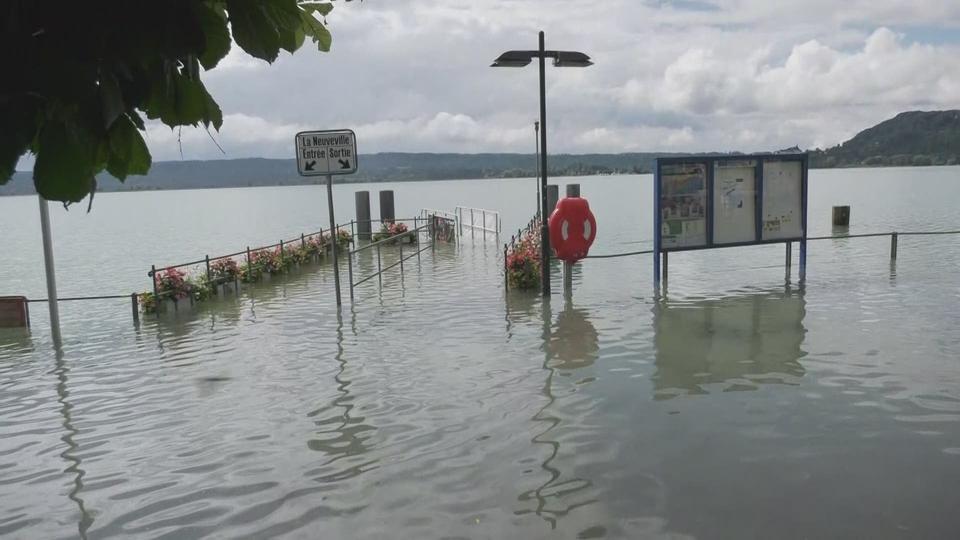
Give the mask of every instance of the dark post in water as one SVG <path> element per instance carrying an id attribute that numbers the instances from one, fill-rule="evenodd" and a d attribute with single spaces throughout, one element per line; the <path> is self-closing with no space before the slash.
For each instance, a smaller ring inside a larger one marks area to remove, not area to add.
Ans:
<path id="1" fill-rule="evenodd" d="M 545 214 L 548 219 L 555 209 L 559 199 L 559 186 L 557 185 L 551 184 L 546 187 L 547 197 L 546 210 Z"/>
<path id="2" fill-rule="evenodd" d="M 380 218 L 382 223 L 391 222 L 395 221 L 394 192 L 391 190 L 382 190 L 379 192 L 380 212 Z"/>
<path id="3" fill-rule="evenodd" d="M 355 193 L 356 218 L 357 224 L 357 235 L 359 239 L 370 240 L 372 231 L 369 191 L 359 191 Z"/>
<path id="4" fill-rule="evenodd" d="M 832 209 L 832 225 L 835 227 L 848 227 L 850 220 L 850 206 L 834 206 Z"/>

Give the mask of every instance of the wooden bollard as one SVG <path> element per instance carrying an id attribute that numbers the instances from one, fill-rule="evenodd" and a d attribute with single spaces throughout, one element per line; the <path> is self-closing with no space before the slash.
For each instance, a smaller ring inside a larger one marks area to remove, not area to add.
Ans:
<path id="1" fill-rule="evenodd" d="M 848 227 L 850 220 L 850 206 L 834 206 L 832 209 L 832 225 L 835 227 Z"/>

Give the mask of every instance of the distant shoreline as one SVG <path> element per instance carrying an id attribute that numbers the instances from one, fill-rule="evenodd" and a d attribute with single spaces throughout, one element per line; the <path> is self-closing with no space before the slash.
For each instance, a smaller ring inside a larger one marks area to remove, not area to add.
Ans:
<path id="1" fill-rule="evenodd" d="M 323 186 L 326 181 L 306 181 L 304 182 L 283 182 L 246 185 L 198 186 L 171 187 L 147 186 L 129 189 L 102 189 L 102 185 L 97 194 L 110 193 L 134 193 L 168 191 L 180 191 L 203 190 L 278 187 Z M 339 185 L 379 184 L 390 183 L 466 181 L 521 180 L 534 180 L 535 176 L 491 176 L 479 178 L 431 178 L 409 179 L 356 180 L 334 179 L 334 184 Z M 922 165 L 892 166 L 888 165 L 874 166 L 862 166 L 822 167 L 810 167 L 811 170 L 883 169 L 917 169 L 940 168 L 960 168 L 960 165 Z M 617 172 L 619 173 L 552 175 L 548 178 L 575 178 L 609 176 L 640 176 L 653 174 L 650 172 L 641 172 L 635 173 Z M 37 195 L 32 192 L 4 193 L 0 192 L 0 197 L 21 197 Z"/>

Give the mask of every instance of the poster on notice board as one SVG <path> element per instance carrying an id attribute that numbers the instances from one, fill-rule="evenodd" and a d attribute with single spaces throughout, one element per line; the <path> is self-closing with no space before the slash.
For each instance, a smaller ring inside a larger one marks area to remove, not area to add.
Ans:
<path id="1" fill-rule="evenodd" d="M 715 244 L 747 243 L 756 241 L 756 161 L 752 160 L 714 161 L 713 238 Z"/>
<path id="2" fill-rule="evenodd" d="M 802 192 L 803 182 L 801 161 L 764 161 L 763 165 L 762 240 L 769 240 L 803 237 L 802 214 Z"/>
<path id="3" fill-rule="evenodd" d="M 701 247 L 707 244 L 706 215 L 706 163 L 691 162 L 675 164 L 663 165 L 660 172 L 660 181 L 661 243 L 663 248 L 680 247 Z"/>

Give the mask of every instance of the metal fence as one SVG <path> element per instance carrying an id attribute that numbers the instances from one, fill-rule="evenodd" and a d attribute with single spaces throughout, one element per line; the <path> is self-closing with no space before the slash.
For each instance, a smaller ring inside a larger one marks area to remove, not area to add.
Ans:
<path id="1" fill-rule="evenodd" d="M 430 214 L 419 220 L 425 223 L 405 232 L 398 234 L 361 246 L 349 251 L 347 255 L 351 303 L 355 300 L 354 291 L 356 287 L 377 277 L 380 288 L 382 285 L 382 277 L 383 273 L 393 268 L 399 267 L 402 280 L 404 275 L 404 262 L 415 257 L 420 261 L 420 254 L 424 251 L 435 248 L 438 232 L 447 227 L 452 228 L 456 220 L 437 214 Z M 354 258 L 359 255 L 368 252 L 376 252 L 376 271 L 355 281 Z M 382 253 L 383 248 L 397 246 L 399 250 L 399 255 L 396 261 L 384 267 Z M 423 246 L 420 237 L 425 234 L 428 239 L 428 245 Z M 408 247 L 405 255 L 404 250 L 404 244 L 409 240 L 413 247 Z"/>
<path id="2" fill-rule="evenodd" d="M 463 235 L 464 228 L 468 229 L 472 237 L 476 231 L 480 231 L 485 238 L 488 233 L 498 237 L 501 230 L 501 220 L 499 211 L 457 206 L 454 211 L 459 234 Z"/>

